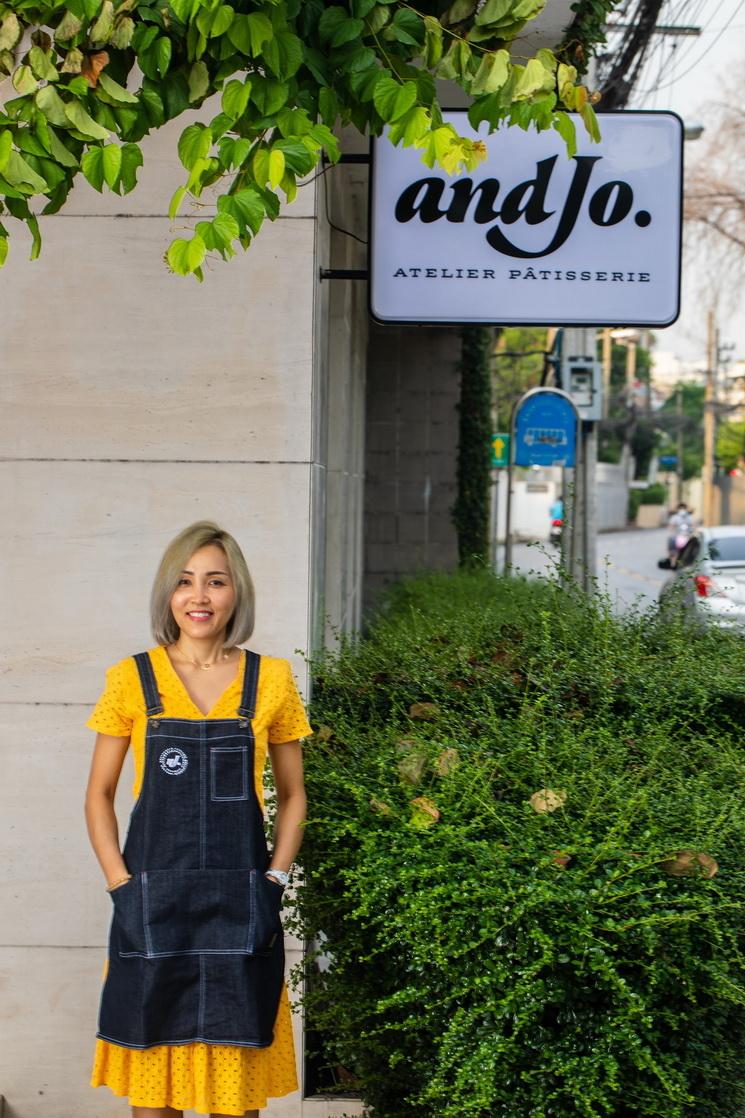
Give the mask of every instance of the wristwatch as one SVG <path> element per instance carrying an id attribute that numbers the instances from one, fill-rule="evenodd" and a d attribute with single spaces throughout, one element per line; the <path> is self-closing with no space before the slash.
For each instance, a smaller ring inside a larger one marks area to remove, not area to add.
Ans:
<path id="1" fill-rule="evenodd" d="M 289 879 L 289 873 L 275 868 L 272 868 L 265 871 L 265 876 L 270 876 L 276 880 L 278 884 L 282 886 L 283 888 L 287 886 Z"/>

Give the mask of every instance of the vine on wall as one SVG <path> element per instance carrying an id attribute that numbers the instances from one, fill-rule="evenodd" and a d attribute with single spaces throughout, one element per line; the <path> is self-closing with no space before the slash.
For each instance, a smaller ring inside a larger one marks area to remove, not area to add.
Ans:
<path id="1" fill-rule="evenodd" d="M 591 59 L 597 46 L 603 45 L 606 41 L 607 17 L 614 8 L 618 6 L 618 0 L 579 0 L 571 6 L 575 16 L 556 52 L 557 57 L 576 68 L 578 74 L 585 75 Z"/>
<path id="2" fill-rule="evenodd" d="M 490 351 L 495 331 L 485 327 L 469 326 L 461 329 L 461 389 L 459 406 L 459 434 L 457 472 L 457 496 L 452 515 L 458 538 L 459 564 L 464 567 L 485 565 L 489 560 L 489 508 L 491 453 L 491 392 Z"/>

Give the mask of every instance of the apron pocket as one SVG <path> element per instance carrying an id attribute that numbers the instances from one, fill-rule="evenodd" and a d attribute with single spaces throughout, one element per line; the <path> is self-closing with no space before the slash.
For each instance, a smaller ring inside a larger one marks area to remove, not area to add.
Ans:
<path id="1" fill-rule="evenodd" d="M 247 746 L 223 746 L 210 748 L 210 766 L 211 800 L 246 800 L 248 796 L 248 781 Z"/>
<path id="2" fill-rule="evenodd" d="M 256 871 L 253 884 L 255 899 L 254 909 L 255 913 L 253 948 L 254 954 L 269 954 L 278 935 L 283 935 L 283 930 L 280 915 L 284 891 L 283 887 L 267 878 L 264 873 Z"/>
<path id="3" fill-rule="evenodd" d="M 142 954 L 145 949 L 142 896 L 142 881 L 140 873 L 135 873 L 129 881 L 111 891 L 110 895 L 114 909 L 113 921 L 118 931 L 119 955 Z"/>
<path id="4" fill-rule="evenodd" d="M 254 954 L 264 950 L 271 934 L 267 929 L 267 902 L 256 879 L 264 876 L 255 870 L 207 869 L 203 870 L 159 870 L 143 872 L 143 905 L 146 951 L 148 957 L 202 953 L 235 953 Z M 279 910 L 276 906 L 274 914 L 274 929 L 279 923 Z"/>

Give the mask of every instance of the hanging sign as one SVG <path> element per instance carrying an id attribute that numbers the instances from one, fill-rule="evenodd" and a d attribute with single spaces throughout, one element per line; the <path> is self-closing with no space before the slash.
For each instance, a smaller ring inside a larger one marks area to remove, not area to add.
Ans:
<path id="1" fill-rule="evenodd" d="M 385 137 L 374 142 L 371 187 L 370 262 L 370 308 L 377 321 L 405 323 L 664 326 L 673 323 L 679 314 L 682 210 L 682 121 L 674 113 L 633 111 L 599 114 L 602 142 L 593 143 L 576 117 L 578 151 L 571 159 L 559 134 L 504 126 L 489 136 L 483 123 L 477 132 L 469 124 L 466 111 L 443 114 L 462 135 L 484 140 L 488 157 L 474 172 L 454 175 L 426 167 L 416 149 L 394 147 Z"/>
<path id="2" fill-rule="evenodd" d="M 520 466 L 560 466 L 573 469 L 576 462 L 577 412 L 572 402 L 563 391 L 547 388 L 534 390 L 526 394 L 518 404 L 513 421 L 514 431 L 514 464 Z"/>

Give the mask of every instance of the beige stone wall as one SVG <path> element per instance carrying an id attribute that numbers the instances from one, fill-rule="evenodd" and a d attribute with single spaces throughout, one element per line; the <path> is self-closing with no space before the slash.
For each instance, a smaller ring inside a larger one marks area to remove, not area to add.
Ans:
<path id="1" fill-rule="evenodd" d="M 2 709 L 0 807 L 4 838 L 0 933 L 0 1095 L 5 1095 L 5 1118 L 113 1118 L 130 1113 L 125 1101 L 88 1085 L 111 905 L 85 831 L 83 801 L 93 737 L 83 726 L 109 663 L 149 645 L 147 598 L 155 564 L 167 539 L 192 519 L 214 517 L 242 542 L 257 585 L 258 613 L 254 649 L 292 658 L 302 690 L 308 683 L 300 650 L 310 645 L 310 607 L 317 573 L 312 562 L 323 506 L 315 479 L 313 392 L 319 342 L 316 266 L 315 186 L 305 187 L 287 214 L 265 229 L 245 257 L 209 266 L 205 285 L 168 275 L 161 259 L 173 232 L 165 215 L 171 193 L 184 177 L 172 153 L 182 122 L 146 145 L 141 187 L 130 198 L 100 197 L 82 182 L 63 215 L 42 220 L 45 247 L 40 261 L 27 263 L 21 235 L 0 278 L 3 347 L 0 362 L 2 573 L 5 611 L 0 680 Z M 128 761 L 119 784 L 117 806 L 122 836 L 130 810 L 132 775 Z M 300 1116 L 300 1094 L 271 1105 L 272 1116 Z M 288 942 L 288 964 L 300 960 L 299 943 Z M 306 1114 L 327 1114 L 313 1102 Z"/>

